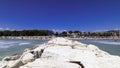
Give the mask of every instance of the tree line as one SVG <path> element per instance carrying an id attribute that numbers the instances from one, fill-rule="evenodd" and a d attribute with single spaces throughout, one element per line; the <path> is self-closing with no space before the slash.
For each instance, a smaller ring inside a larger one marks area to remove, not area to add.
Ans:
<path id="1" fill-rule="evenodd" d="M 57 36 L 61 36 L 68 37 L 66 36 L 71 37 L 75 37 L 73 36 L 78 37 L 88 37 L 95 36 L 100 37 L 105 36 L 103 37 L 107 36 L 105 37 L 112 36 L 120 36 L 120 30 L 112 30 L 101 32 L 84 32 L 77 30 L 73 31 L 64 31 L 61 33 L 56 32 L 55 35 Z"/>
<path id="2" fill-rule="evenodd" d="M 104 36 L 120 36 L 120 30 L 112 30 L 101 32 L 83 32 L 78 30 L 72 31 L 64 31 L 60 33 L 58 32 L 54 32 L 50 30 L 13 30 L 15 31 L 7 30 L 3 30 L 5 31 L 0 31 L 0 36 L 53 36 L 66 37 L 75 37 L 73 36 L 78 37 L 84 37 L 95 36 L 99 37 Z"/>
<path id="3" fill-rule="evenodd" d="M 49 30 L 16 30 L 12 31 L 10 30 L 6 30 L 4 31 L 0 31 L 0 36 L 48 36 L 53 35 L 53 32 Z"/>

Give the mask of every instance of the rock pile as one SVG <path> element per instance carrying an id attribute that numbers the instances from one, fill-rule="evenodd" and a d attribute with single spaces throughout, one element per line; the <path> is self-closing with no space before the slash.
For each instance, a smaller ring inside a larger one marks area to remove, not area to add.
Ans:
<path id="1" fill-rule="evenodd" d="M 63 38 L 60 37 L 52 39 L 46 43 L 43 44 L 33 49 L 28 49 L 24 51 L 22 55 L 19 55 L 6 57 L 1 61 L 0 62 L 0 68 L 120 68 L 120 58 L 119 56 L 115 56 L 111 55 L 106 52 L 101 50 L 97 47 L 94 45 L 88 45 L 75 41 L 70 40 Z"/>

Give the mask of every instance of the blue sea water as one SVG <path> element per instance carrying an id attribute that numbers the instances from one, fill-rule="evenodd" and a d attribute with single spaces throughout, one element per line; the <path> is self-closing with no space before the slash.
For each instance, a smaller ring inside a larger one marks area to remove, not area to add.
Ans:
<path id="1" fill-rule="evenodd" d="M 3 57 L 12 55 L 18 53 L 16 54 L 21 53 L 27 48 L 32 48 L 33 46 L 47 42 L 49 40 L 0 40 L 0 61 Z M 120 41 L 106 40 L 75 40 L 86 44 L 92 44 L 97 46 L 101 49 L 108 52 L 109 53 L 115 55 L 119 55 L 120 57 Z"/>

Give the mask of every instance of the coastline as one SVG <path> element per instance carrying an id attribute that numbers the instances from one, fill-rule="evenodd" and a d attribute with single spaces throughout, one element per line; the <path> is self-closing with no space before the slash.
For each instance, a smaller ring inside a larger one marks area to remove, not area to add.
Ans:
<path id="1" fill-rule="evenodd" d="M 3 39 L 1 40 L 6 39 L 21 39 L 19 40 L 26 39 L 33 40 L 37 40 L 41 39 L 42 40 L 46 40 L 47 39 L 48 40 L 52 38 L 52 36 L 0 36 L 0 39 Z"/>
<path id="2" fill-rule="evenodd" d="M 1 40 L 6 39 L 21 39 L 22 41 L 22 39 L 35 40 L 40 40 L 38 39 L 43 40 L 49 40 L 53 38 L 55 38 L 55 36 L 0 36 L 0 39 L 3 39 Z M 70 37 L 64 37 L 64 38 L 76 40 L 120 40 L 120 38 L 118 37 L 112 37 L 114 36 L 106 37 L 98 37 L 95 36 L 91 37 L 80 37 L 76 38 Z"/>

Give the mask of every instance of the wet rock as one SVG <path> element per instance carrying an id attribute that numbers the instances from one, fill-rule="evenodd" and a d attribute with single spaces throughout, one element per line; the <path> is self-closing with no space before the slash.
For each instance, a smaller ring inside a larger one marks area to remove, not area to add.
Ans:
<path id="1" fill-rule="evenodd" d="M 6 61 L 15 60 L 21 57 L 19 56 L 21 55 L 16 55 L 12 56 L 8 56 L 4 58 L 3 57 L 3 61 Z"/>

